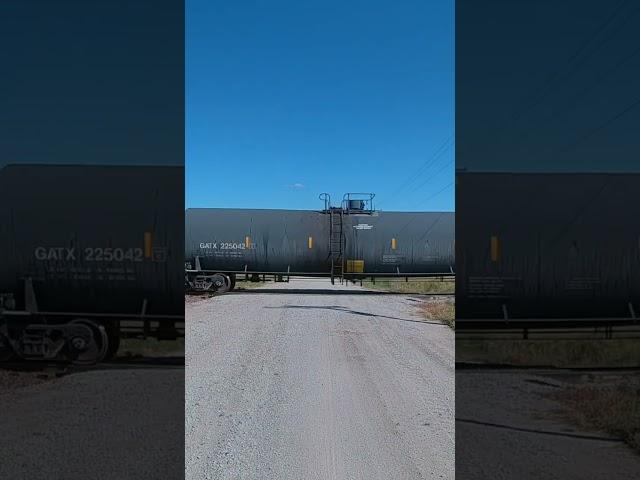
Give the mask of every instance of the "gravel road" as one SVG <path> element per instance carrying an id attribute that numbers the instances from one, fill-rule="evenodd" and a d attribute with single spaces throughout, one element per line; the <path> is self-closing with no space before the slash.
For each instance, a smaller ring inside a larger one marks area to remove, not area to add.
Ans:
<path id="1" fill-rule="evenodd" d="M 354 286 L 333 286 L 326 280 L 294 279 L 289 283 L 186 303 L 187 328 L 185 392 L 185 462 L 187 479 L 368 479 L 454 479 L 454 334 L 447 326 L 422 321 L 416 309 L 417 299 L 406 295 L 382 295 Z"/>
<path id="2" fill-rule="evenodd" d="M 91 370 L 44 381 L 34 381 L 31 375 L 21 375 L 0 391 L 0 420 L 2 421 L 0 479 L 63 479 L 67 480 L 106 479 L 184 479 L 184 426 L 182 413 L 184 402 L 184 371 L 181 366 L 176 368 Z M 3 372 L 3 376 L 8 378 L 11 373 Z"/>

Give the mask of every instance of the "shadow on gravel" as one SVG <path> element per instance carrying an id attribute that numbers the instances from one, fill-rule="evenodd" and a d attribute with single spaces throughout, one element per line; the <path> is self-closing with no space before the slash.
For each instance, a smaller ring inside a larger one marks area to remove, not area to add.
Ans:
<path id="1" fill-rule="evenodd" d="M 453 296 L 453 294 L 445 293 L 430 293 L 426 294 L 422 293 L 392 292 L 372 290 L 343 290 L 321 289 L 279 289 L 257 288 L 256 289 L 238 290 L 226 293 L 224 295 L 244 294 L 248 293 L 255 294 L 302 294 L 323 295 L 327 294 L 332 295 L 373 295 L 378 296 L 382 295 L 403 296 Z"/>
<path id="2" fill-rule="evenodd" d="M 578 433 L 565 432 L 528 428 L 490 422 L 461 418 L 456 418 L 456 422 L 471 424 L 490 427 L 515 431 L 529 433 L 556 436 L 578 439 L 608 442 L 624 442 L 624 439 L 620 438 L 594 435 L 576 434 Z"/>
<path id="3" fill-rule="evenodd" d="M 397 320 L 405 322 L 424 324 L 430 324 L 442 326 L 447 326 L 444 323 L 435 321 L 408 319 L 389 316 L 382 315 L 378 315 L 371 313 L 352 310 L 345 307 L 337 306 L 321 306 L 299 305 L 285 305 L 278 307 L 272 307 L 266 306 L 267 309 L 305 309 L 330 310 L 362 316 L 377 318 L 383 318 Z"/>

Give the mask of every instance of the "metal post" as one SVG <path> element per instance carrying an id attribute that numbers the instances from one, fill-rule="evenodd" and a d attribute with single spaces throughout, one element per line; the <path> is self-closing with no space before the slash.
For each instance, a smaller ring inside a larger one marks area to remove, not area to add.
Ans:
<path id="1" fill-rule="evenodd" d="M 148 318 L 146 318 L 147 302 L 147 301 L 146 297 L 143 301 L 143 302 L 141 310 L 141 314 L 143 317 L 143 336 L 145 340 L 146 340 L 150 332 L 150 322 Z"/>
<path id="2" fill-rule="evenodd" d="M 502 307 L 503 317 L 506 323 L 508 323 L 509 318 L 508 317 L 508 313 L 507 308 L 505 304 L 502 304 Z"/>

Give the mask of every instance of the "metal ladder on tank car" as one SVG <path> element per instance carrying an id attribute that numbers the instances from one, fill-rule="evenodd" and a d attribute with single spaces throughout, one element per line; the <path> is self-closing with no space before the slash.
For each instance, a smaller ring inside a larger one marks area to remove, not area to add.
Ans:
<path id="1" fill-rule="evenodd" d="M 338 277 L 342 282 L 343 274 L 343 243 L 343 209 L 341 208 L 331 207 L 329 211 L 330 217 L 330 244 L 329 246 L 331 262 L 331 283 L 335 285 L 335 278 Z"/>

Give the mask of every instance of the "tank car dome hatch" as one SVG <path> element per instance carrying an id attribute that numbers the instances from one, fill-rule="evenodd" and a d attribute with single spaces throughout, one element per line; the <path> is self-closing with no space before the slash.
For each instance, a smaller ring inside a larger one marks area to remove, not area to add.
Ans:
<path id="1" fill-rule="evenodd" d="M 364 200 L 349 200 L 348 203 L 348 208 L 351 210 L 364 210 L 365 204 Z"/>
<path id="2" fill-rule="evenodd" d="M 351 213 L 358 214 L 370 214 L 374 212 L 373 199 L 376 195 L 372 193 L 346 193 L 343 197 L 342 208 L 347 214 Z"/>

